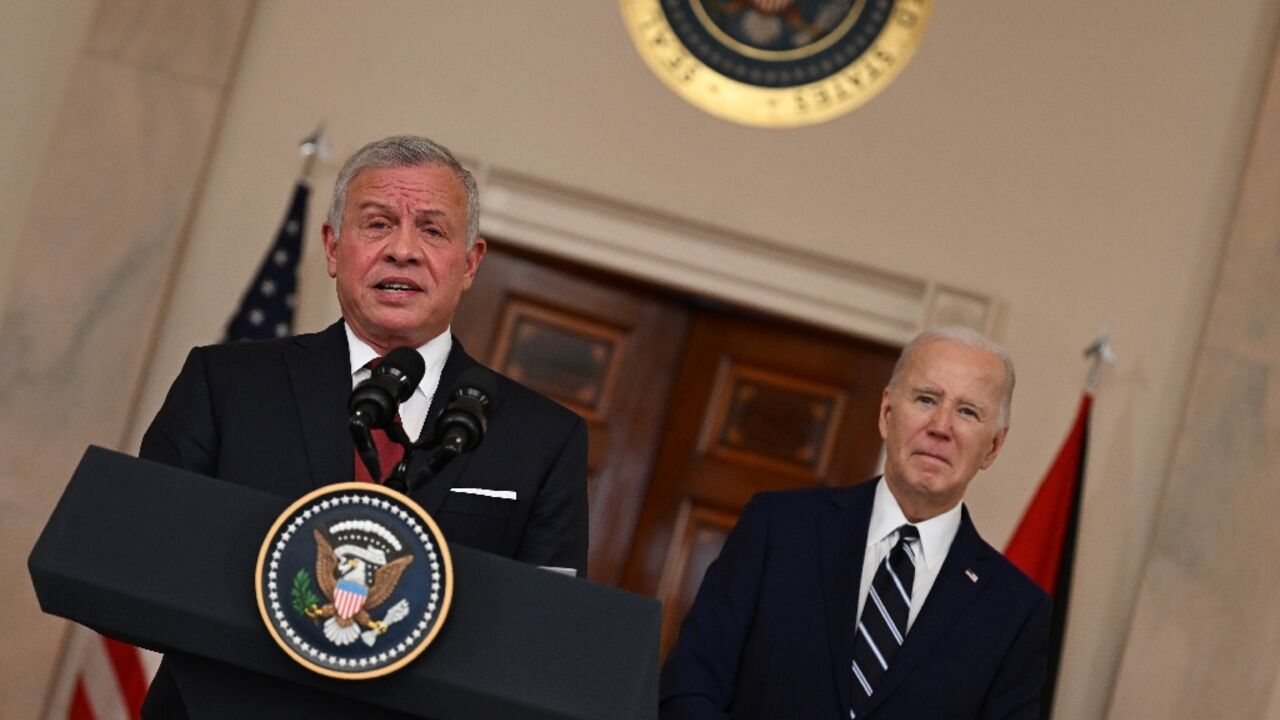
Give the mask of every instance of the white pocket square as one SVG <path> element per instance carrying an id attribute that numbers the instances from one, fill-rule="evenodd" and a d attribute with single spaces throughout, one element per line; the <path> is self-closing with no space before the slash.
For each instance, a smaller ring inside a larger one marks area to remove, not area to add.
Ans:
<path id="1" fill-rule="evenodd" d="M 449 492 L 468 494 L 507 500 L 517 500 L 517 495 L 516 491 L 510 490 L 497 490 L 481 488 L 451 488 Z"/>

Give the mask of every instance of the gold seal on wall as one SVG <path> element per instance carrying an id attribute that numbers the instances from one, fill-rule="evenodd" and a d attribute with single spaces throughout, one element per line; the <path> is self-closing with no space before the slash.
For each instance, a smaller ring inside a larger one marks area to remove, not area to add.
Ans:
<path id="1" fill-rule="evenodd" d="M 866 103 L 896 78 L 918 48 L 933 0 L 621 0 L 622 12 L 632 40 L 653 72 L 688 102 L 716 116 L 742 124 L 766 127 L 795 127 L 827 121 Z"/>

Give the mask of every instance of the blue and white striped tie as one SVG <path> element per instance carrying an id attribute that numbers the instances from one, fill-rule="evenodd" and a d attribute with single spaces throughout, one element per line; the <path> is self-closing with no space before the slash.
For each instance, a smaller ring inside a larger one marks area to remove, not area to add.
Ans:
<path id="1" fill-rule="evenodd" d="M 915 570 L 915 553 L 908 543 L 919 538 L 919 532 L 915 526 L 907 524 L 898 528 L 898 541 L 876 570 L 868 596 L 857 624 L 851 668 L 853 676 L 849 718 L 854 719 L 866 705 L 875 687 L 884 674 L 906 635 Z"/>

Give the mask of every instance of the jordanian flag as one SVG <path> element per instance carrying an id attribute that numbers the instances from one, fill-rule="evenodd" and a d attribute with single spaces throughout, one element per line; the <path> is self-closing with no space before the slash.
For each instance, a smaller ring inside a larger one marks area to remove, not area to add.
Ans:
<path id="1" fill-rule="evenodd" d="M 1088 428 L 1093 396 L 1087 392 L 1082 397 L 1074 425 L 1005 550 L 1005 556 L 1055 599 L 1048 654 L 1048 673 L 1041 700 L 1041 718 L 1048 718 L 1052 710 L 1068 610 L 1087 447 Z"/>

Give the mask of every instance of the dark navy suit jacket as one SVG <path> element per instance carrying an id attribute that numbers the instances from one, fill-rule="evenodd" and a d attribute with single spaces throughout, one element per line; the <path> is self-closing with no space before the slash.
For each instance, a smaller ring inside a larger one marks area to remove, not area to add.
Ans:
<path id="1" fill-rule="evenodd" d="M 320 332 L 269 341 L 217 345 L 193 349 L 142 441 L 140 456 L 293 499 L 321 486 L 353 479 L 355 447 L 348 431 L 348 399 L 352 389 L 349 349 L 341 321 Z M 434 518 L 448 541 L 539 565 L 574 568 L 584 577 L 587 562 L 586 427 L 581 418 L 554 402 L 498 374 L 498 398 L 490 408 L 487 434 L 477 449 L 453 461 L 412 497 Z M 462 371 L 477 364 L 455 338 L 430 409 L 424 433 L 430 431 Z M 147 703 L 147 717 L 181 717 L 171 677 L 162 667 Z M 452 492 L 452 487 L 515 491 L 515 500 Z"/>
<path id="2" fill-rule="evenodd" d="M 717 559 L 709 569 L 661 676 L 662 719 L 849 718 L 854 631 L 864 547 L 872 510 L 875 482 L 850 487 L 762 493 L 750 500 Z M 929 596 L 859 720 L 1039 719 L 1039 692 L 1045 678 L 1051 599 L 979 536 L 965 510 L 961 524 Z"/>

